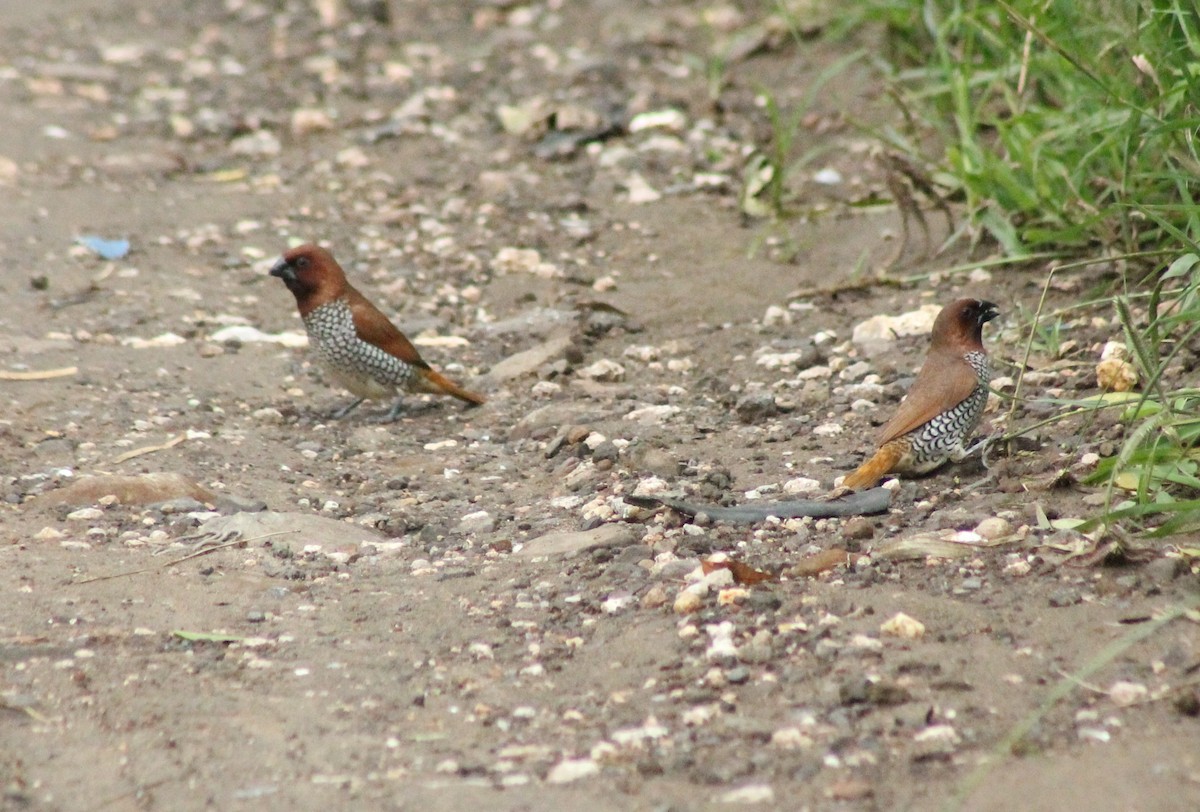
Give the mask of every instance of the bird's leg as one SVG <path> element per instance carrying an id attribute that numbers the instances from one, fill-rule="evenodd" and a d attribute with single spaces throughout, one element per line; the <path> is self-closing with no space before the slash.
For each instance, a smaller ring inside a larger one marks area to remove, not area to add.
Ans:
<path id="1" fill-rule="evenodd" d="M 358 398 L 346 406 L 336 410 L 329 415 L 329 419 L 335 420 L 339 420 L 343 418 L 365 401 L 366 398 Z"/>
<path id="2" fill-rule="evenodd" d="M 381 422 L 395 422 L 405 410 L 404 398 L 398 397 L 385 416 L 383 417 Z"/>

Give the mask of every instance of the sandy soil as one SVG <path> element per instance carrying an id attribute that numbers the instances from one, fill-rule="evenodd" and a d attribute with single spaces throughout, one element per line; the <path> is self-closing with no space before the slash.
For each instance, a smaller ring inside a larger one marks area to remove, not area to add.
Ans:
<path id="1" fill-rule="evenodd" d="M 0 275 L 0 590 L 0 777 L 6 809 L 704 809 L 743 805 L 777 809 L 1166 810 L 1200 808 L 1196 623 L 1159 616 L 1195 598 L 1196 576 L 1163 545 L 1122 566 L 1097 565 L 1093 545 L 1058 522 L 1095 511 L 1096 492 L 1080 484 L 1090 453 L 1111 453 L 1120 430 L 1109 421 L 1045 426 L 1007 449 L 900 487 L 886 516 L 716 525 L 631 506 L 624 495 L 659 489 L 726 504 L 788 497 L 853 468 L 920 365 L 926 339 L 914 335 L 871 347 L 850 340 L 857 324 L 971 294 L 1000 303 L 1005 314 L 986 331 L 1001 376 L 1011 378 L 1042 283 L 1038 269 L 942 276 L 832 295 L 804 293 L 880 271 L 896 252 L 901 217 L 888 198 L 868 141 L 848 121 L 888 122 L 889 107 L 865 70 L 851 68 L 818 95 L 798 134 L 820 156 L 790 176 L 794 217 L 775 227 L 740 213 L 742 172 L 771 131 L 755 94 L 767 87 L 791 111 L 824 65 L 872 41 L 796 43 L 766 27 L 755 4 L 707 8 L 688 3 L 410 3 L 349 5 L 327 26 L 316 4 L 170 1 L 136 10 L 114 0 L 2 4 Z M 400 422 L 381 425 L 382 403 L 335 422 L 324 416 L 346 401 L 288 340 L 303 335 L 290 295 L 265 269 L 295 240 L 325 240 L 355 280 L 420 343 L 430 362 L 490 396 L 480 410 L 417 398 Z M 1014 425 L 1034 425 L 1053 408 L 1038 399 L 1094 392 L 1094 347 L 1117 333 L 1100 318 L 1076 324 L 1058 358 L 1036 350 Z M 742 587 L 712 575 L 690 608 L 679 600 L 705 559 L 723 554 L 775 577 Z M 715 39 L 754 42 L 729 63 L 715 104 L 704 69 Z M 968 260 L 964 253 L 928 258 L 918 237 L 894 275 L 932 273 Z M 129 255 L 108 262 L 76 242 L 83 234 L 131 240 Z M 808 577 L 795 566 L 835 547 L 864 557 Z M 79 487 L 87 476 L 141 476 L 117 499 Z M 920 621 L 923 634 L 889 634 L 898 612 Z M 1053 297 L 1068 302 L 1094 281 L 1067 279 Z M 982 430 L 1006 425 L 1007 402 L 996 402 Z M 143 475 L 178 474 L 152 495 Z"/>

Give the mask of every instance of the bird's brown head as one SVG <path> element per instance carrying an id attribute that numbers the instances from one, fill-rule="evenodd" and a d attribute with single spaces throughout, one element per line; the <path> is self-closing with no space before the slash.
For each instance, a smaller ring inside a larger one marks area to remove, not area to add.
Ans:
<path id="1" fill-rule="evenodd" d="M 313 244 L 304 244 L 289 250 L 271 267 L 270 275 L 280 278 L 295 297 L 301 316 L 305 316 L 314 309 L 338 298 L 346 292 L 347 282 L 344 273 L 332 255 L 325 249 Z"/>
<path id="2" fill-rule="evenodd" d="M 932 331 L 932 350 L 941 347 L 965 350 L 982 350 L 982 326 L 999 315 L 999 311 L 995 303 L 976 299 L 965 298 L 954 301 L 942 309 L 935 320 Z"/>

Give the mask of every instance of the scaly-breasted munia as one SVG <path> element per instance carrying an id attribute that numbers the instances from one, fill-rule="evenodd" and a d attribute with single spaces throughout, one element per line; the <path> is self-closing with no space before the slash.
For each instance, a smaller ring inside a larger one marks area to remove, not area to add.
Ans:
<path id="1" fill-rule="evenodd" d="M 357 396 L 357 400 L 335 413 L 334 418 L 343 417 L 367 398 L 384 398 L 405 391 L 451 395 L 472 405 L 484 404 L 484 397 L 462 388 L 431 368 L 404 334 L 377 308 L 347 281 L 344 271 L 328 251 L 314 244 L 305 244 L 289 250 L 271 267 L 270 274 L 280 278 L 294 295 L 312 347 L 332 379 Z M 398 398 L 385 419 L 394 420 L 401 412 L 402 400 Z"/>
<path id="2" fill-rule="evenodd" d="M 877 450 L 867 461 L 843 480 L 842 488 L 854 490 L 875 486 L 886 474 L 921 475 L 932 471 L 948 461 L 960 461 L 970 452 L 963 446 L 978 425 L 987 401 L 991 371 L 988 356 L 982 344 L 982 326 L 999 314 L 994 303 L 973 299 L 960 299 L 944 307 L 935 318 L 928 355 L 916 379 L 893 417 L 880 431 Z"/>

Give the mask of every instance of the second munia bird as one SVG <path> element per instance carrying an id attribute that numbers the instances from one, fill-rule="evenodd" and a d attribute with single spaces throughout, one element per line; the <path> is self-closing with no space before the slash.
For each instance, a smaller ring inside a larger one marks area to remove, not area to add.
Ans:
<path id="1" fill-rule="evenodd" d="M 314 244 L 305 244 L 289 250 L 271 267 L 270 274 L 281 279 L 294 295 L 312 347 L 320 361 L 333 379 L 356 396 L 357 400 L 333 414 L 336 419 L 344 416 L 366 399 L 378 399 L 397 395 L 403 391 L 450 395 L 474 406 L 485 402 L 482 396 L 464 389 L 430 367 L 403 333 L 377 308 L 349 283 L 343 270 L 328 251 Z M 398 398 L 385 419 L 393 420 L 401 413 L 403 401 Z"/>
<path id="2" fill-rule="evenodd" d="M 991 372 L 990 361 L 982 343 L 982 326 L 999 315 L 995 303 L 974 299 L 960 299 L 942 308 L 934 322 L 929 351 L 918 376 L 893 417 L 880 431 L 877 450 L 868 460 L 843 480 L 842 488 L 854 490 L 871 487 L 888 474 L 921 475 L 932 471 L 948 461 L 961 461 L 970 451 L 963 446 L 979 424 L 987 401 Z"/>

